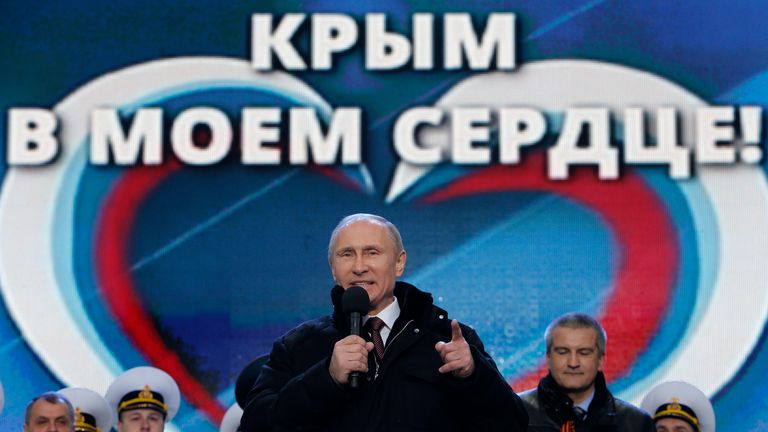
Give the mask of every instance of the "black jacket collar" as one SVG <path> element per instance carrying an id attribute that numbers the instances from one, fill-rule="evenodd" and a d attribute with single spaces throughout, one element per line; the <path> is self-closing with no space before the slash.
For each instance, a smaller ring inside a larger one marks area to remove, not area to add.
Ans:
<path id="1" fill-rule="evenodd" d="M 560 424 L 564 423 L 566 420 L 573 419 L 573 402 L 567 395 L 563 388 L 558 385 L 550 372 L 547 376 L 541 379 L 538 388 L 538 397 L 541 403 L 545 408 L 549 416 L 554 419 Z M 598 372 L 595 381 L 595 395 L 589 407 L 589 414 L 596 414 L 607 409 L 613 411 L 613 397 L 607 387 L 605 378 L 602 372 Z M 602 416 L 594 415 L 588 415 L 588 418 L 599 418 Z"/>
<path id="2" fill-rule="evenodd" d="M 401 312 L 398 322 L 412 320 L 410 319 L 419 320 L 424 318 L 418 315 L 428 311 L 433 302 L 432 295 L 422 291 L 410 284 L 406 282 L 397 281 L 395 285 L 394 294 L 400 306 Z M 344 290 L 341 286 L 337 285 L 331 289 L 331 298 L 333 306 L 333 317 L 334 325 L 341 330 L 346 330 L 348 333 L 349 325 L 348 319 L 344 315 L 342 309 L 342 297 Z"/>

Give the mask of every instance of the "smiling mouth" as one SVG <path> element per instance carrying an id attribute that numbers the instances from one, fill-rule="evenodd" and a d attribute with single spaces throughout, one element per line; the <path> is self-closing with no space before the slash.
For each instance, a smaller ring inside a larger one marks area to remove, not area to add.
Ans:
<path id="1" fill-rule="evenodd" d="M 351 283 L 350 286 L 359 286 L 365 288 L 365 287 L 373 285 L 373 282 L 371 281 L 355 281 Z"/>

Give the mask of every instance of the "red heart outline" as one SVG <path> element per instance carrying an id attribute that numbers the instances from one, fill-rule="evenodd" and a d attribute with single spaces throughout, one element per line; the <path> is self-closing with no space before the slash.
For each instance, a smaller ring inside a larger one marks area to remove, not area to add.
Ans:
<path id="1" fill-rule="evenodd" d="M 679 247 L 676 236 L 663 204 L 641 178 L 628 172 L 615 182 L 596 179 L 592 170 L 576 168 L 567 181 L 555 181 L 547 179 L 543 154 L 539 152 L 527 156 L 524 165 L 491 167 L 458 179 L 446 187 L 423 198 L 423 203 L 433 203 L 456 197 L 494 191 L 529 190 L 555 193 L 587 206 L 602 216 L 617 237 L 622 253 L 612 292 L 598 318 L 612 342 L 607 350 L 611 359 L 604 364 L 603 372 L 609 382 L 627 374 L 655 335 L 668 304 L 679 263 Z M 533 388 L 547 371 L 546 365 L 516 380 L 513 385 L 517 390 Z M 642 307 L 637 307 L 637 298 L 643 298 Z"/>
<path id="2" fill-rule="evenodd" d="M 152 319 L 147 313 L 136 294 L 131 276 L 131 267 L 125 254 L 126 248 L 137 210 L 147 194 L 171 173 L 181 168 L 179 163 L 171 162 L 158 167 L 140 167 L 132 169 L 119 179 L 106 199 L 96 232 L 96 265 L 97 279 L 109 307 L 122 329 L 131 341 L 146 357 L 149 363 L 165 371 L 174 378 L 185 398 L 191 403 L 203 411 L 215 424 L 219 424 L 226 411 L 189 372 L 177 355 L 165 345 L 155 327 Z"/>
<path id="3" fill-rule="evenodd" d="M 546 179 L 543 155 L 537 153 L 529 156 L 523 165 L 491 167 L 458 179 L 443 189 L 425 196 L 420 202 L 428 204 L 462 196 L 493 191 L 529 190 L 556 193 L 588 206 L 602 216 L 615 233 L 623 252 L 613 290 L 599 318 L 612 341 L 619 340 L 621 344 L 613 343 L 610 348 L 611 360 L 605 364 L 604 372 L 609 381 L 626 374 L 656 333 L 671 292 L 678 263 L 678 246 L 672 226 L 662 204 L 640 178 L 628 172 L 619 180 L 606 182 L 596 179 L 590 170 L 575 170 L 567 181 L 553 181 Z M 159 167 L 139 167 L 129 171 L 117 181 L 107 198 L 96 231 L 96 263 L 97 279 L 111 311 L 129 339 L 146 357 L 149 363 L 168 372 L 177 382 L 184 397 L 201 410 L 216 424 L 220 423 L 225 411 L 188 370 L 176 354 L 165 345 L 136 294 L 125 250 L 136 212 L 145 196 L 166 177 L 181 167 L 179 163 L 168 163 Z M 517 389 L 534 387 L 546 370 L 545 366 L 516 381 L 514 385 Z M 644 297 L 643 308 L 634 308 L 636 296 Z"/>

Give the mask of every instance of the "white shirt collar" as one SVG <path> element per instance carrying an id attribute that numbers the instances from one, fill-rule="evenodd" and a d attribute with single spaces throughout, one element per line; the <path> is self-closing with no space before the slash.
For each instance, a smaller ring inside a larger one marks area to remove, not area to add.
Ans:
<path id="1" fill-rule="evenodd" d="M 574 407 L 579 407 L 585 411 L 586 412 L 588 412 L 589 406 L 594 398 L 595 393 L 594 388 L 591 393 L 586 399 L 581 402 L 577 404 L 574 404 Z"/>
<path id="2" fill-rule="evenodd" d="M 400 314 L 400 309 L 399 304 L 396 297 L 393 297 L 393 302 L 376 315 L 373 315 L 383 320 L 388 329 L 391 330 Z M 365 316 L 363 323 L 364 325 L 371 316 Z"/>

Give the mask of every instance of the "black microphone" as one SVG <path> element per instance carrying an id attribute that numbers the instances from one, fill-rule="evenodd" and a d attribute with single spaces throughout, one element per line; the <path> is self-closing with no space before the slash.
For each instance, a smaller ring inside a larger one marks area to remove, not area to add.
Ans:
<path id="1" fill-rule="evenodd" d="M 362 317 L 368 313 L 370 302 L 368 294 L 361 286 L 351 286 L 344 291 L 342 298 L 342 310 L 345 315 L 349 315 L 350 325 L 350 335 L 361 336 Z M 351 388 L 359 388 L 360 372 L 354 371 L 349 374 L 349 384 Z"/>

